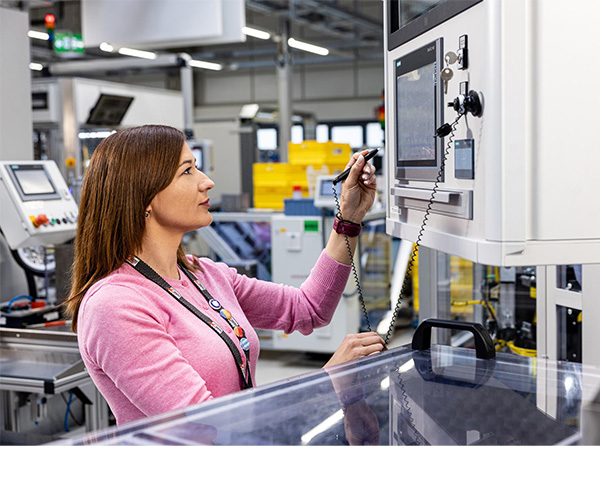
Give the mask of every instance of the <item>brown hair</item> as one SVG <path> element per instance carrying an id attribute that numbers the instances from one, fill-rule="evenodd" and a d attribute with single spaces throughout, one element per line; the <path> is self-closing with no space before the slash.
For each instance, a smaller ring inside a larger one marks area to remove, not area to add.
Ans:
<path id="1" fill-rule="evenodd" d="M 120 131 L 103 140 L 93 154 L 82 185 L 74 258 L 71 274 L 71 290 L 66 305 L 67 314 L 72 318 L 72 331 L 76 332 L 78 311 L 83 297 L 92 285 L 123 265 L 126 259 L 141 250 L 145 225 L 145 210 L 155 196 L 169 185 L 175 176 L 186 135 L 173 127 L 159 125 L 146 125 Z M 178 263 L 193 271 L 199 268 L 196 264 L 190 264 L 180 243 L 177 254 Z"/>

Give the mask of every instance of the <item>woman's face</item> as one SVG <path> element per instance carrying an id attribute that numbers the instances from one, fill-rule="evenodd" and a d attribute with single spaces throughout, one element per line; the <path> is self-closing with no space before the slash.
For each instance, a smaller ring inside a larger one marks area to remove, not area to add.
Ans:
<path id="1" fill-rule="evenodd" d="M 148 208 L 152 222 L 179 232 L 186 232 L 210 225 L 212 221 L 212 216 L 209 211 L 209 202 L 208 191 L 214 187 L 214 182 L 207 176 L 195 168 L 195 158 L 188 145 L 184 143 L 179 160 L 179 164 L 174 178 L 168 186 L 154 197 Z"/>

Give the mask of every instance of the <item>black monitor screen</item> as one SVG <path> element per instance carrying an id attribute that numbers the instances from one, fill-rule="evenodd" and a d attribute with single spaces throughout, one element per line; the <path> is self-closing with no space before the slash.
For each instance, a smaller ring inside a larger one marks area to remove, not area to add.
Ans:
<path id="1" fill-rule="evenodd" d="M 387 50 L 390 51 L 423 34 L 477 4 L 483 0 L 388 0 L 388 10 Z"/>
<path id="2" fill-rule="evenodd" d="M 91 110 L 87 122 L 90 125 L 119 125 L 133 100 L 133 97 L 101 94 L 98 99 L 95 105 Z"/>
<path id="3" fill-rule="evenodd" d="M 427 166 L 435 165 L 436 157 L 436 146 L 435 133 L 436 129 L 437 87 L 437 74 L 436 45 L 433 43 L 395 61 L 396 69 L 396 93 L 397 159 L 398 165 Z"/>
<path id="4" fill-rule="evenodd" d="M 403 27 L 415 19 L 430 11 L 435 7 L 445 2 L 447 0 L 421 0 L 417 2 L 413 0 L 408 1 L 406 0 L 401 0 L 399 3 L 400 7 L 399 11 L 400 23 L 400 27 Z"/>

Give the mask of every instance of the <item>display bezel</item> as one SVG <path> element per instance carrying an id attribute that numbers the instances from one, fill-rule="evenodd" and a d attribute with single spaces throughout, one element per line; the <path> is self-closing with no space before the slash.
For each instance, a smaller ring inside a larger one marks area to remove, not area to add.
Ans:
<path id="1" fill-rule="evenodd" d="M 425 12 L 402 27 L 399 20 L 400 13 L 399 5 L 403 0 L 388 0 L 387 5 L 388 24 L 387 37 L 387 50 L 390 51 L 426 32 L 466 10 L 481 2 L 483 0 L 448 0 Z M 392 17 L 397 17 L 396 22 L 392 22 Z"/>
<path id="2" fill-rule="evenodd" d="M 19 195 L 24 202 L 29 201 L 47 200 L 56 199 L 61 199 L 61 196 L 56 187 L 44 164 L 42 163 L 25 164 L 15 163 L 10 163 L 6 165 L 7 171 Z M 44 193 L 26 194 L 23 189 L 20 181 L 13 167 L 17 167 L 24 170 L 34 170 L 43 172 L 52 187 L 54 191 L 51 193 Z"/>
<path id="3" fill-rule="evenodd" d="M 398 105 L 398 93 L 397 78 L 407 73 L 434 63 L 434 81 L 433 85 L 435 116 L 435 130 L 432 130 L 432 135 L 444 123 L 443 88 L 439 76 L 443 61 L 443 39 L 439 38 L 416 50 L 394 60 L 394 124 L 396 128 L 394 132 L 395 150 L 396 178 L 400 180 L 420 180 L 431 181 L 436 180 L 441 166 L 441 153 L 443 146 L 443 140 L 439 138 L 434 139 L 435 151 L 435 157 L 430 160 L 398 160 L 398 130 L 399 126 Z M 443 172 L 440 180 L 443 181 Z"/>

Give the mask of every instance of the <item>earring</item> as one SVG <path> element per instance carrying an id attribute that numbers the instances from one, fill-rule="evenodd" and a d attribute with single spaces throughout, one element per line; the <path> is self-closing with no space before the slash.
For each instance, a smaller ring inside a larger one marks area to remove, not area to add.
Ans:
<path id="1" fill-rule="evenodd" d="M 145 217 L 147 218 L 151 215 L 150 214 L 147 210 L 145 213 Z"/>

